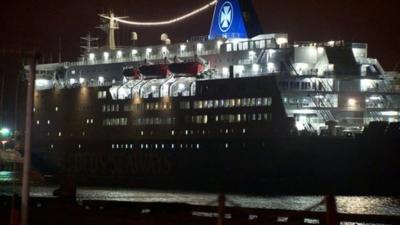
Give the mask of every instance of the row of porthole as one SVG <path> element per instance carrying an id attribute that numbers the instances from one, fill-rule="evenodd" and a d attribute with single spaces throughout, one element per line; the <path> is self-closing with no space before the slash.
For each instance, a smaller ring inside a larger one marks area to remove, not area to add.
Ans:
<path id="1" fill-rule="evenodd" d="M 167 149 L 165 148 L 175 149 L 177 148 L 182 149 L 186 148 L 187 150 L 188 148 L 195 149 L 200 149 L 200 144 L 135 144 L 137 145 L 131 144 L 111 144 L 111 149 L 133 149 L 136 147 L 142 150 L 147 149 Z"/>

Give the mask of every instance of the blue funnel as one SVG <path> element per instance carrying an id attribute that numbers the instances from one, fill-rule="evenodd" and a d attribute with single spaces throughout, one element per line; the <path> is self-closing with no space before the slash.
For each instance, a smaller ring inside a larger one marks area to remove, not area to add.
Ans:
<path id="1" fill-rule="evenodd" d="M 251 38 L 258 35 L 263 33 L 260 23 L 256 14 L 251 0 L 219 0 L 215 8 L 212 22 L 209 37 L 210 40 L 220 37 L 231 38 Z"/>

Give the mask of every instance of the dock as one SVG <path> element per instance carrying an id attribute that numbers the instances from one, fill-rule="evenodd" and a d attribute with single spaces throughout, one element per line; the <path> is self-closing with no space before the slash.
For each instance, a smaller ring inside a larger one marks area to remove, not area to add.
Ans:
<path id="1" fill-rule="evenodd" d="M 72 201 L 67 199 L 47 198 L 31 198 L 30 203 L 30 225 L 68 225 L 72 224 L 81 225 L 125 224 L 146 225 L 152 224 L 163 225 L 172 225 L 183 224 L 187 225 L 216 224 L 220 222 L 227 225 L 267 225 L 286 224 L 290 225 L 309 224 L 327 224 L 327 213 L 320 211 L 304 211 L 273 209 L 265 209 L 247 208 L 236 206 L 227 206 L 223 208 L 224 220 L 218 221 L 220 209 L 218 205 L 206 206 L 202 206 L 180 203 L 150 203 L 138 202 L 134 203 L 128 202 L 92 201 Z M 353 214 L 337 213 L 337 217 L 340 222 L 351 222 L 359 224 L 371 223 L 372 224 L 400 224 L 400 216 Z M 11 207 L 10 209 L 11 197 L 0 197 L 0 224 L 10 224 Z M 18 209 L 13 215 L 17 218 L 13 221 L 18 221 Z"/>

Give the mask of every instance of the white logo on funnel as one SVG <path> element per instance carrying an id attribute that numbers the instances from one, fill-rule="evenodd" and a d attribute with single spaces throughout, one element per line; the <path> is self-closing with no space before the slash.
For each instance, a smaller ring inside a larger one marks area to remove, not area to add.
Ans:
<path id="1" fill-rule="evenodd" d="M 230 28 L 232 24 L 233 20 L 233 8 L 232 4 L 228 1 L 222 5 L 222 6 L 219 13 L 219 27 L 222 32 L 227 32 Z"/>

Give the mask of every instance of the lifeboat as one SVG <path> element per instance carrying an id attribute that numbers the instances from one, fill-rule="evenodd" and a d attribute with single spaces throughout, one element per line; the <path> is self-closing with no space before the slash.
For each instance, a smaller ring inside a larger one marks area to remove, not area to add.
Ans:
<path id="1" fill-rule="evenodd" d="M 205 68 L 203 64 L 198 62 L 185 62 L 181 63 L 175 63 L 169 64 L 169 68 L 173 74 L 183 74 L 191 76 L 195 76 L 204 71 L 204 67 Z"/>
<path id="2" fill-rule="evenodd" d="M 167 64 L 158 64 L 154 65 L 144 65 L 139 68 L 140 73 L 144 76 L 147 77 L 167 77 L 169 76 L 171 72 Z"/>
<path id="3" fill-rule="evenodd" d="M 138 79 L 140 78 L 140 71 L 138 69 L 134 68 L 128 68 L 123 70 L 122 75 L 129 80 Z"/>

